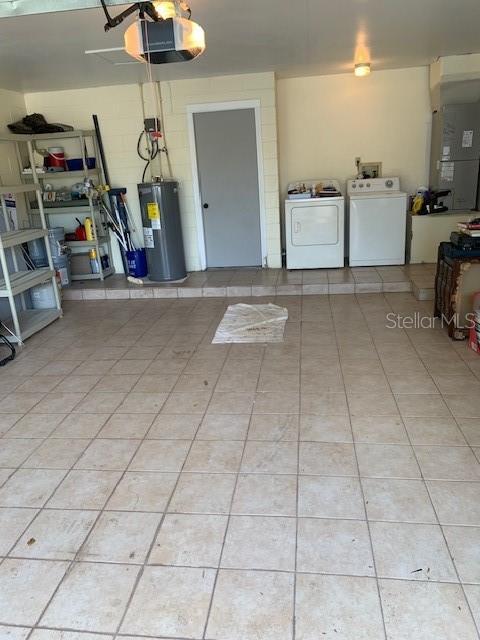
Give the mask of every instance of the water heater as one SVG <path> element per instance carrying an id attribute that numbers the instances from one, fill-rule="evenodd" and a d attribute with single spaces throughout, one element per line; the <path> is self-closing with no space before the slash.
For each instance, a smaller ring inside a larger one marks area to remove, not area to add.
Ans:
<path id="1" fill-rule="evenodd" d="M 186 271 L 183 240 L 178 197 L 178 182 L 174 180 L 164 180 L 156 182 L 138 184 L 138 191 L 141 209 L 144 239 L 148 267 L 149 277 L 152 281 L 166 282 L 180 280 L 186 277 Z"/>

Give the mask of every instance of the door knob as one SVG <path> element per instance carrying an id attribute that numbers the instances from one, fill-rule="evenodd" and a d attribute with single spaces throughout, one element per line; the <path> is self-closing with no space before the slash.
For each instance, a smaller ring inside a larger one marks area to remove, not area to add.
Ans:
<path id="1" fill-rule="evenodd" d="M 203 206 L 204 209 L 208 209 L 209 208 L 209 204 L 208 203 L 204 203 Z"/>

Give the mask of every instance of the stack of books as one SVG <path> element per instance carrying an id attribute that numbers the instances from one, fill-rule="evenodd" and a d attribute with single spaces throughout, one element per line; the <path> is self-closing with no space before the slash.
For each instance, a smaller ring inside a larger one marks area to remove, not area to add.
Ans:
<path id="1" fill-rule="evenodd" d="M 457 225 L 460 232 L 473 237 L 480 237 L 480 218 L 470 222 L 459 222 Z"/>

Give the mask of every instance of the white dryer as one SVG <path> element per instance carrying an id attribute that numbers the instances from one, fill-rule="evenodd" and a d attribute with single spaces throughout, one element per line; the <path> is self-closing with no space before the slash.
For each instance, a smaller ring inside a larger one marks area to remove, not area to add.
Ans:
<path id="1" fill-rule="evenodd" d="M 344 267 L 344 197 L 340 194 L 339 182 L 329 179 L 310 180 L 299 183 L 306 186 L 305 193 L 290 193 L 292 190 L 289 186 L 289 198 L 285 203 L 285 223 L 286 263 L 287 269 L 308 269 Z"/>
<path id="2" fill-rule="evenodd" d="M 407 194 L 400 191 L 400 184 L 398 176 L 391 178 L 380 178 L 349 180 L 347 184 L 347 193 L 349 197 L 349 265 L 353 267 L 362 266 L 391 265 L 400 265 L 405 264 L 405 255 L 407 208 Z"/>

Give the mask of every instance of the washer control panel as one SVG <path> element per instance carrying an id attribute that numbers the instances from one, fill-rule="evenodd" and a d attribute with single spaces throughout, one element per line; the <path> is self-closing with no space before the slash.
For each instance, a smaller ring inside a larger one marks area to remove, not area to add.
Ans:
<path id="1" fill-rule="evenodd" d="M 398 177 L 388 177 L 384 178 L 360 179 L 348 180 L 347 185 L 347 194 L 362 193 L 371 193 L 396 191 L 400 191 L 400 182 Z"/>

